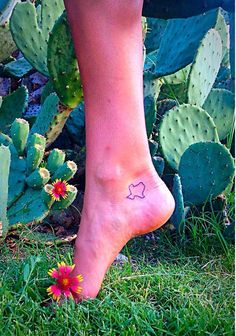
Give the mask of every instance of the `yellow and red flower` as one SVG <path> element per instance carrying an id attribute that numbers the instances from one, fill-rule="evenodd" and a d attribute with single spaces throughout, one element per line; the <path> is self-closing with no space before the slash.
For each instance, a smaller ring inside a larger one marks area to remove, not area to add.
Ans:
<path id="1" fill-rule="evenodd" d="M 75 294 L 80 294 L 82 290 L 82 288 L 79 284 L 83 281 L 83 279 L 82 275 L 78 275 L 74 277 L 71 277 L 70 274 L 73 270 L 75 266 L 75 265 L 70 266 L 65 264 L 64 262 L 60 262 L 62 263 L 58 263 L 58 269 L 53 269 L 49 270 L 48 274 L 53 278 L 56 279 L 56 284 L 50 286 L 47 290 L 48 294 L 53 296 L 53 299 L 59 301 L 59 300 L 63 294 L 66 297 L 74 297 L 77 295 Z"/>
<path id="2" fill-rule="evenodd" d="M 67 196 L 68 186 L 67 182 L 63 181 L 62 181 L 59 179 L 57 179 L 53 184 L 52 182 L 53 187 L 50 192 L 50 193 L 52 197 L 55 201 L 59 201 L 62 198 L 66 198 Z"/>

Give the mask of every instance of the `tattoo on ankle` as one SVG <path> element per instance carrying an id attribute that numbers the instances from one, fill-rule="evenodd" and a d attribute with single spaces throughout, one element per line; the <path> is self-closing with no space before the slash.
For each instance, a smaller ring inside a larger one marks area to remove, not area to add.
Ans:
<path id="1" fill-rule="evenodd" d="M 141 198 L 141 199 L 145 198 L 144 192 L 145 190 L 145 184 L 142 182 L 137 183 L 139 184 L 133 185 L 135 184 L 130 184 L 128 188 L 130 193 L 126 198 L 133 200 L 137 197 L 137 198 Z"/>

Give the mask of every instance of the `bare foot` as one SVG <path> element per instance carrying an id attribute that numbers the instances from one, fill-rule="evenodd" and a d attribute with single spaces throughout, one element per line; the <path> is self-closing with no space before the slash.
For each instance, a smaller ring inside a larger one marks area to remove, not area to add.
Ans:
<path id="1" fill-rule="evenodd" d="M 120 171 L 113 176 L 94 178 L 93 187 L 88 189 L 90 191 L 85 193 L 85 199 L 81 222 L 75 248 L 74 261 L 76 266 L 72 275 L 82 274 L 84 278 L 82 285 L 82 296 L 77 299 L 80 300 L 86 298 L 96 298 L 107 270 L 119 252 L 128 241 L 135 236 L 147 233 L 157 229 L 165 223 L 170 217 L 174 209 L 174 200 L 170 192 L 164 183 L 152 168 L 145 171 L 134 173 L 130 176 Z"/>

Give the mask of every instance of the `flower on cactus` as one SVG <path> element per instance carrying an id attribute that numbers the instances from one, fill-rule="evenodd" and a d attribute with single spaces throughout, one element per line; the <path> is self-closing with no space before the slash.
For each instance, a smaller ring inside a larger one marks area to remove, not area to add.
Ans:
<path id="1" fill-rule="evenodd" d="M 67 196 L 68 186 L 67 182 L 63 181 L 62 181 L 59 179 L 56 180 L 56 181 L 52 183 L 53 187 L 50 192 L 50 193 L 52 197 L 55 201 L 59 201 L 61 197 L 64 198 L 68 197 Z"/>
<path id="2" fill-rule="evenodd" d="M 66 298 L 76 296 L 76 294 L 80 294 L 82 290 L 82 287 L 78 285 L 83 281 L 83 279 L 82 275 L 78 275 L 74 277 L 71 277 L 70 274 L 73 270 L 75 266 L 75 265 L 69 266 L 71 265 L 67 265 L 63 262 L 59 263 L 58 264 L 58 269 L 53 269 L 49 270 L 48 274 L 53 278 L 56 279 L 56 284 L 52 285 L 49 287 L 47 289 L 48 294 L 52 296 L 54 300 L 59 301 L 59 300 L 63 294 Z"/>

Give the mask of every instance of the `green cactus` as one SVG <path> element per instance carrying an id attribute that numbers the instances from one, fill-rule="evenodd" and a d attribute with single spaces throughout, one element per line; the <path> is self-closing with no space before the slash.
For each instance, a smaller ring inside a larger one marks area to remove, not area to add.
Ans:
<path id="1" fill-rule="evenodd" d="M 219 140 L 215 124 L 209 114 L 201 108 L 190 104 L 183 104 L 168 111 L 164 116 L 159 127 L 159 142 L 164 156 L 168 163 L 174 170 L 178 170 L 180 159 L 185 150 L 192 144 L 201 141 L 213 141 L 218 142 Z"/>
<path id="2" fill-rule="evenodd" d="M 4 237 L 8 230 L 9 223 L 7 217 L 7 213 L 6 208 L 7 210 L 8 189 L 8 179 L 9 175 L 10 159 L 10 151 L 8 147 L 2 146 L 0 146 L 0 162 L 1 160 L 0 169 L 0 220 L 0 237 Z"/>
<path id="3" fill-rule="evenodd" d="M 221 62 L 223 66 L 228 67 L 229 65 L 229 49 L 228 45 L 229 37 L 227 25 L 225 21 L 224 17 L 221 12 L 219 12 L 215 28 L 218 32 L 221 38 L 222 48 L 222 62 Z"/>
<path id="4" fill-rule="evenodd" d="M 41 135 L 33 134 L 28 138 L 25 129 L 26 120 L 23 124 L 22 119 L 16 119 L 12 126 L 11 132 L 14 136 L 12 140 L 6 137 L 2 137 L 2 139 L 8 140 L 11 157 L 11 161 L 9 179 L 8 209 L 7 214 L 10 225 L 14 225 L 18 223 L 25 223 L 42 220 L 49 212 L 51 207 L 54 202 L 50 193 L 52 187 L 46 183 L 54 183 L 57 178 L 67 182 L 75 174 L 77 167 L 75 163 L 71 161 L 64 162 L 65 155 L 62 151 L 55 149 L 49 154 L 48 161 L 45 162 L 44 152 L 46 141 Z M 60 202 L 60 208 L 69 206 L 74 199 L 76 192 L 76 188 L 68 185 L 68 197 L 66 202 Z M 22 140 L 24 145 L 21 143 L 19 138 L 22 133 L 22 124 L 24 128 Z M 29 140 L 25 146 L 26 137 Z M 56 158 L 55 152 L 60 153 Z M 74 196 L 72 198 L 72 190 Z M 52 172 L 50 169 L 52 166 Z"/>
<path id="5" fill-rule="evenodd" d="M 12 38 L 8 23 L 0 25 L 0 42 L 1 46 L 0 51 L 0 63 L 6 60 L 11 56 L 12 52 L 16 50 L 16 46 Z"/>
<path id="6" fill-rule="evenodd" d="M 27 75 L 33 69 L 30 63 L 23 57 L 20 58 L 12 61 L 6 64 L 3 69 L 3 75 L 7 77 L 20 78 L 21 78 Z"/>
<path id="7" fill-rule="evenodd" d="M 144 104 L 145 118 L 147 137 L 149 138 L 152 133 L 154 124 L 156 117 L 156 108 L 155 99 L 151 96 L 146 96 L 144 99 Z"/>
<path id="8" fill-rule="evenodd" d="M 165 166 L 165 162 L 163 158 L 159 156 L 153 156 L 152 159 L 152 161 L 156 171 L 160 177 L 163 175 L 164 170 Z"/>
<path id="9" fill-rule="evenodd" d="M 61 102 L 65 105 L 71 108 L 75 108 L 82 100 L 83 96 L 78 65 L 74 49 L 72 38 L 67 20 L 65 12 L 57 21 L 53 28 L 52 33 L 50 36 L 48 44 L 48 68 L 53 84 L 55 90 L 59 97 Z"/>
<path id="10" fill-rule="evenodd" d="M 26 88 L 27 87 L 22 86 L 7 96 L 3 97 L 2 103 L 0 107 L 0 131 L 3 132 L 9 132 L 10 127 L 13 122 L 14 122 L 15 118 L 20 118 L 24 112 L 27 106 L 28 102 L 28 92 Z"/>
<path id="11" fill-rule="evenodd" d="M 149 53 L 158 49 L 163 35 L 167 24 L 167 21 L 165 20 L 149 18 L 147 20 L 147 25 L 148 29 L 146 35 L 145 42 L 145 46 L 148 54 Z"/>
<path id="12" fill-rule="evenodd" d="M 29 125 L 27 121 L 23 119 L 17 118 L 13 123 L 11 127 L 11 138 L 16 149 L 19 155 L 23 155 L 24 149 L 25 149 L 29 133 Z"/>
<path id="13" fill-rule="evenodd" d="M 16 4 L 16 3 L 22 1 L 20 0 L 1 0 L 0 3 L 0 25 L 1 25 L 7 22 L 9 19 Z"/>
<path id="14" fill-rule="evenodd" d="M 165 99 L 157 101 L 157 113 L 156 124 L 160 124 L 159 123 L 161 119 L 167 111 L 168 111 L 173 108 L 177 105 L 177 102 L 175 100 L 171 99 Z"/>
<path id="15" fill-rule="evenodd" d="M 208 142 L 201 142 L 190 145 L 183 154 L 180 161 L 179 168 L 179 174 L 181 179 L 185 204 L 190 205 L 196 205 L 203 204 L 222 193 L 232 181 L 234 173 L 234 164 L 233 159 L 226 147 L 220 143 Z"/>
<path id="16" fill-rule="evenodd" d="M 234 81 L 235 77 L 235 13 L 233 12 L 231 13 L 230 14 L 230 25 L 229 23 L 230 31 L 230 62 L 231 76 Z"/>
<path id="17" fill-rule="evenodd" d="M 201 0 L 196 2 L 192 2 L 185 0 L 179 0 L 178 2 L 174 1 L 165 0 L 157 1 L 151 1 L 145 0 L 143 8 L 143 16 L 160 18 L 163 19 L 181 18 L 185 18 L 197 15 L 218 7 L 222 7 L 226 10 L 233 11 L 234 7 L 233 1 L 227 0 Z"/>
<path id="18" fill-rule="evenodd" d="M 210 29 L 207 33 L 201 42 L 196 55 L 190 71 L 189 77 L 188 92 L 188 103 L 197 105 L 201 107 L 209 94 L 214 83 L 218 72 L 219 71 L 222 58 L 222 47 L 221 38 L 219 34 L 215 29 Z"/>
<path id="19" fill-rule="evenodd" d="M 66 129 L 68 132 L 73 141 L 81 147 L 85 146 L 85 118 L 84 103 L 82 102 L 72 111 L 66 123 Z"/>
<path id="20" fill-rule="evenodd" d="M 51 144 L 58 136 L 61 132 L 72 109 L 64 106 L 59 103 L 59 99 L 55 93 L 51 93 L 45 100 L 37 117 L 31 129 L 30 134 L 37 133 L 42 135 L 46 137 L 47 141 L 46 142 L 47 146 Z"/>
<path id="21" fill-rule="evenodd" d="M 175 174 L 174 177 L 173 181 L 172 194 L 175 200 L 175 209 L 170 219 L 170 221 L 175 227 L 177 231 L 181 233 L 183 231 L 185 216 L 184 201 L 183 197 L 182 186 L 180 178 L 178 174 Z"/>
<path id="22" fill-rule="evenodd" d="M 151 71 L 155 77 L 162 77 L 174 73 L 192 63 L 200 42 L 203 38 L 209 29 L 214 28 L 217 20 L 218 10 L 213 10 L 205 14 L 185 19 L 177 19 L 169 20 L 167 24 L 166 29 L 162 37 L 158 52 L 157 53 L 155 63 L 155 68 Z"/>
<path id="23" fill-rule="evenodd" d="M 60 16 L 64 9 L 63 0 L 42 0 L 42 4 L 36 9 L 35 5 L 29 1 L 17 4 L 14 9 L 10 21 L 10 27 L 14 41 L 23 54 L 24 56 L 35 69 L 48 77 L 47 60 L 47 52 L 49 35 L 57 18 Z"/>
<path id="24" fill-rule="evenodd" d="M 235 104 L 234 99 L 234 94 L 228 90 L 220 89 L 212 89 L 205 102 L 203 107 L 213 119 L 216 126 L 220 141 L 221 140 L 225 139 L 230 132 L 234 123 L 234 108 Z"/>
<path id="25" fill-rule="evenodd" d="M 156 78 L 147 78 L 149 77 L 144 75 L 144 83 L 143 87 L 144 93 L 144 98 L 148 96 L 151 96 L 156 101 L 159 95 L 161 89 L 162 83 L 162 82 L 160 79 Z"/>

